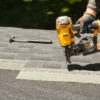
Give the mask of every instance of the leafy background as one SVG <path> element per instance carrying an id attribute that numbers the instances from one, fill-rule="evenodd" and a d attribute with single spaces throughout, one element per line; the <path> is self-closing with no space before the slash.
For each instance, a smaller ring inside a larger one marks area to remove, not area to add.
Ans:
<path id="1" fill-rule="evenodd" d="M 55 21 L 58 16 L 61 16 L 66 15 L 71 17 L 73 21 L 74 24 L 80 16 L 81 17 L 86 8 L 86 7 L 88 0 L 3 0 L 1 1 L 0 2 L 0 26 L 18 27 L 27 28 L 44 29 L 55 29 Z"/>

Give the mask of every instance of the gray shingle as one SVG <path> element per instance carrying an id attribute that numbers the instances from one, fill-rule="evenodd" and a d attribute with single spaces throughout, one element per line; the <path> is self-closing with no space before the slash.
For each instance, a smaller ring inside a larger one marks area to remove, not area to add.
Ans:
<path id="1" fill-rule="evenodd" d="M 61 62 L 55 61 L 47 61 L 44 66 L 46 68 L 58 68 L 56 69 L 62 68 L 62 67 L 64 64 L 64 62 L 59 61 Z M 64 67 L 65 67 L 65 66 L 64 65 Z"/>
<path id="2" fill-rule="evenodd" d="M 45 63 L 47 62 L 44 60 L 31 60 L 23 67 L 34 68 L 43 68 Z"/>
<path id="3" fill-rule="evenodd" d="M 14 55 L 14 59 L 21 60 L 30 60 L 31 56 L 31 54 L 27 53 L 29 54 L 25 53 L 17 53 L 15 57 Z"/>
<path id="4" fill-rule="evenodd" d="M 4 52 L 6 53 L 0 53 L 0 59 L 14 59 L 14 56 L 16 56 L 16 53 L 10 53 Z"/>
<path id="5" fill-rule="evenodd" d="M 34 54 L 31 56 L 31 60 L 48 60 L 46 61 L 52 60 L 53 56 L 54 55 L 46 54 Z"/>

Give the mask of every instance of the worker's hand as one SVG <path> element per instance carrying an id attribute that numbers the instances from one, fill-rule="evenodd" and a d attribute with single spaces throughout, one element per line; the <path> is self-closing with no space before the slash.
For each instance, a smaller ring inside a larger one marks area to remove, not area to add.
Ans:
<path id="1" fill-rule="evenodd" d="M 85 14 L 75 23 L 80 23 L 80 29 L 79 33 L 82 34 L 84 34 L 87 28 L 85 27 L 94 21 L 95 19 L 95 17 L 87 13 L 83 13 Z"/>
<path id="2" fill-rule="evenodd" d="M 97 50 L 100 50 L 100 39 L 97 43 Z"/>
<path id="3" fill-rule="evenodd" d="M 80 23 L 80 33 L 83 33 L 81 34 L 85 33 L 86 29 L 86 26 L 91 23 L 95 20 L 96 14 L 97 13 L 94 9 L 88 8 L 87 8 L 85 13 L 83 15 L 76 23 Z"/>

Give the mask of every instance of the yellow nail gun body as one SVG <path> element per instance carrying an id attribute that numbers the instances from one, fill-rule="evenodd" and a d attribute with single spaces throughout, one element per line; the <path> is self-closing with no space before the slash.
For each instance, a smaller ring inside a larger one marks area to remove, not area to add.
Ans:
<path id="1" fill-rule="evenodd" d="M 58 17 L 56 21 L 56 27 L 58 35 L 58 36 L 61 46 L 65 48 L 65 53 L 67 61 L 67 62 L 71 63 L 70 58 L 70 56 L 79 54 L 84 52 L 94 47 L 96 47 L 97 40 L 98 34 L 100 30 L 100 21 L 98 20 L 93 22 L 91 25 L 90 31 L 93 29 L 94 36 L 92 40 L 93 43 L 90 44 L 90 41 L 85 42 L 81 42 L 77 44 L 75 44 L 75 36 L 81 37 L 80 36 L 79 32 L 80 26 L 81 25 L 73 25 L 70 17 L 64 16 L 60 16 L 62 17 Z"/>
<path id="2" fill-rule="evenodd" d="M 64 46 L 71 45 L 74 41 L 75 43 L 74 35 L 71 28 L 71 23 L 68 25 L 61 25 L 63 26 L 56 25 L 57 31 L 58 31 L 58 35 L 61 45 Z"/>
<path id="3" fill-rule="evenodd" d="M 69 18 L 69 20 L 67 20 L 68 22 L 69 23 L 65 22 L 64 25 L 62 21 L 62 23 L 58 21 L 61 20 L 58 18 L 56 23 L 56 27 L 58 34 L 59 40 L 61 44 L 61 46 L 66 46 L 71 45 L 74 41 L 75 43 L 75 39 L 74 35 L 78 33 L 77 31 L 73 31 L 72 28 L 72 23 L 70 18 L 65 16 L 64 16 L 66 19 L 65 20 Z M 62 19 L 64 17 L 59 17 Z"/>

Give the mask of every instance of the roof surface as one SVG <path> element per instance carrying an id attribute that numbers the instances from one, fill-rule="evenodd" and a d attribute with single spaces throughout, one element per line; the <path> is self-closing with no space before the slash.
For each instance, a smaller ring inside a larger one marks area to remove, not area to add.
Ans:
<path id="1" fill-rule="evenodd" d="M 24 67 L 33 68 L 51 68 L 62 69 L 66 69 L 67 65 L 66 64 L 65 54 L 64 56 L 63 48 L 60 45 L 57 35 L 57 32 L 52 30 L 46 30 L 28 29 L 17 28 L 5 27 L 0 27 L 0 62 L 5 62 L 10 65 L 13 60 L 13 64 L 17 64 L 19 65 L 23 64 Z M 72 63 L 75 64 L 84 65 L 88 64 L 99 63 L 100 61 L 100 52 L 94 54 L 86 56 L 81 56 L 83 55 L 71 57 Z M 17 42 L 9 43 L 9 37 L 12 36 L 13 34 L 16 38 L 16 40 L 48 40 L 52 40 L 53 42 L 53 44 L 48 44 L 30 43 L 21 43 Z"/>

